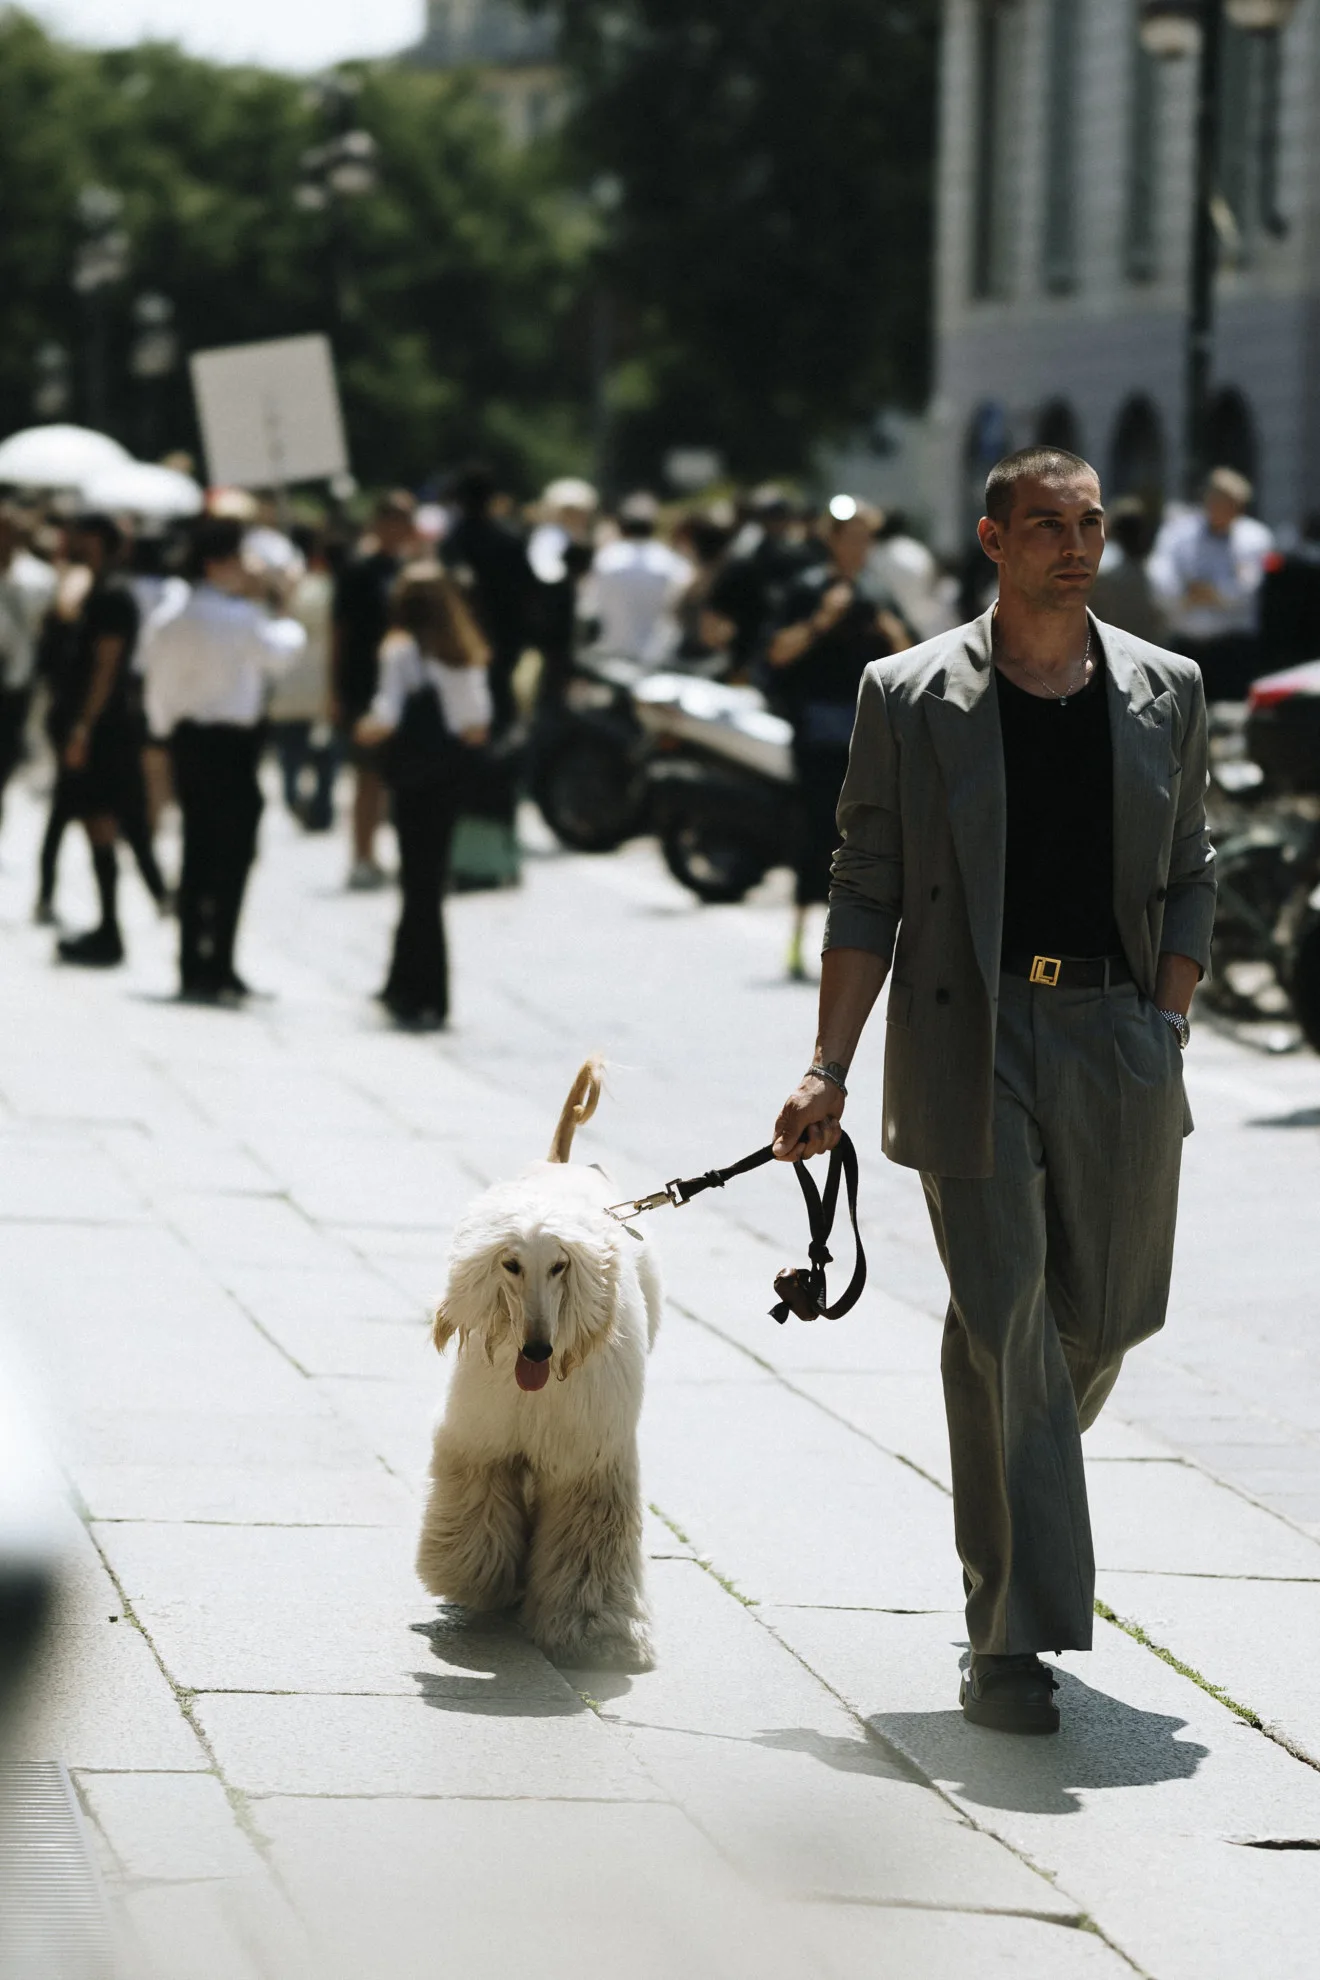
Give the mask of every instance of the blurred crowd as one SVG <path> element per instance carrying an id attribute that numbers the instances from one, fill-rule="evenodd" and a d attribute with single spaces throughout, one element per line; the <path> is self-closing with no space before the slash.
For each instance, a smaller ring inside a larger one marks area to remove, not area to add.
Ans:
<path id="1" fill-rule="evenodd" d="M 57 955 L 70 966 L 113 967 L 125 954 L 117 904 L 122 845 L 163 913 L 178 913 L 180 993 L 207 1002 L 250 995 L 234 961 L 237 930 L 262 807 L 260 767 L 269 752 L 287 808 L 309 833 L 332 830 L 341 778 L 351 784 L 346 886 L 366 890 L 387 884 L 378 839 L 387 815 L 395 827 L 402 908 L 381 1001 L 400 1024 L 442 1025 L 449 1006 L 442 900 L 448 886 L 507 884 L 519 873 L 514 811 L 537 734 L 570 702 L 575 676 L 601 658 L 752 684 L 790 725 L 798 794 L 791 972 L 801 974 L 805 914 L 826 896 L 837 800 L 860 675 L 869 660 L 943 631 L 990 601 L 991 567 L 945 568 L 906 520 L 841 494 L 817 506 L 779 484 L 678 506 L 638 489 L 607 510 L 588 481 L 562 477 L 522 512 L 485 466 L 470 464 L 421 502 L 409 490 L 386 491 L 356 524 L 343 515 L 291 518 L 273 498 L 220 489 L 189 525 L 136 530 L 121 516 L 61 516 L 13 501 L 0 509 L 0 792 L 24 757 L 45 752 L 53 774 L 37 880 L 35 916 L 56 926 L 60 853 L 72 824 L 87 840 L 101 911 L 95 927 L 58 936 Z M 1284 553 L 1251 513 L 1251 487 L 1231 469 L 1214 470 L 1201 504 L 1155 517 L 1137 500 L 1116 502 L 1093 605 L 1101 618 L 1198 659 L 1211 699 L 1239 697 L 1262 668 L 1320 653 L 1320 518 Z M 163 875 L 154 850 L 161 814 L 179 804 L 183 858 L 174 884 Z"/>

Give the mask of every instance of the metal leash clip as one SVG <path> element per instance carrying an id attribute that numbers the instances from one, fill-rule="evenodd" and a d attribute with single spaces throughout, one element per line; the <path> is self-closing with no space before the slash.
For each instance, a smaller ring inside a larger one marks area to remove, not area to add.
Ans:
<path id="1" fill-rule="evenodd" d="M 645 1197 L 607 1207 L 606 1213 L 626 1225 L 630 1217 L 664 1206 L 682 1207 L 686 1200 L 681 1193 L 681 1182 L 676 1178 L 659 1190 Z"/>

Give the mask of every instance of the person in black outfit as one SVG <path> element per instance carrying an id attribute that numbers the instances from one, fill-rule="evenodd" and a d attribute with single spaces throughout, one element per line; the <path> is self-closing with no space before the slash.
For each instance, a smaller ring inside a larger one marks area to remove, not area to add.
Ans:
<path id="1" fill-rule="evenodd" d="M 747 520 L 730 547 L 724 563 L 710 584 L 700 631 L 707 647 L 729 651 L 731 674 L 744 673 L 756 657 L 768 625 L 783 625 L 785 594 L 798 576 L 818 562 L 819 545 L 802 540 L 797 530 L 794 508 L 784 489 L 768 483 L 752 493 L 747 506 Z"/>
<path id="2" fill-rule="evenodd" d="M 906 648 L 912 641 L 889 595 L 867 580 L 865 568 L 879 518 L 874 511 L 837 497 L 826 540 L 828 558 L 800 575 L 783 600 L 781 624 L 767 648 L 775 704 L 794 726 L 793 754 L 800 787 L 794 923 L 788 963 L 790 977 L 804 976 L 803 947 L 807 909 L 828 899 L 831 861 L 837 841 L 835 810 L 844 777 L 858 691 L 864 670 L 871 661 Z"/>
<path id="3" fill-rule="evenodd" d="M 67 822 L 81 819 L 91 848 L 101 913 L 98 926 L 81 936 L 60 939 L 57 955 L 67 963 L 104 967 L 122 962 L 124 950 L 117 914 L 117 842 L 122 822 L 145 823 L 139 727 L 131 694 L 130 668 L 141 624 L 131 593 L 113 575 L 124 539 L 109 517 L 82 517 L 71 534 L 71 558 L 91 571 L 91 581 L 68 636 L 65 665 L 56 683 L 47 725 L 59 766 L 41 862 L 41 903 L 49 904 L 53 884 L 55 853 Z M 135 851 L 146 882 L 159 905 L 167 893 L 148 840 L 135 831 Z"/>
<path id="4" fill-rule="evenodd" d="M 373 514 L 369 544 L 342 569 L 336 585 L 334 605 L 333 675 L 335 727 L 350 739 L 377 691 L 380 646 L 389 625 L 389 597 L 415 534 L 415 501 L 409 492 L 397 489 L 381 498 Z M 383 812 L 384 788 L 371 757 L 357 758 L 352 819 L 353 854 L 349 885 L 357 890 L 382 885 L 385 877 L 375 858 L 375 836 Z"/>
<path id="5" fill-rule="evenodd" d="M 440 548 L 444 564 L 459 579 L 490 649 L 489 683 L 493 706 L 493 734 L 498 738 L 510 729 L 516 714 L 511 680 L 526 642 L 532 577 L 523 541 L 509 527 L 490 513 L 498 490 L 490 468 L 473 463 L 457 477 L 452 492 L 459 516 Z"/>
<path id="6" fill-rule="evenodd" d="M 370 712 L 358 723 L 355 738 L 360 747 L 377 751 L 392 792 L 394 822 L 399 850 L 402 903 L 389 972 L 380 1000 L 398 1023 L 414 1029 L 435 1029 L 446 1023 L 449 1005 L 448 963 L 442 904 L 447 882 L 451 842 L 471 753 L 488 741 L 493 705 L 487 678 L 489 651 L 455 580 L 433 562 L 408 566 L 400 576 L 392 600 L 393 629 L 382 647 L 381 683 Z"/>

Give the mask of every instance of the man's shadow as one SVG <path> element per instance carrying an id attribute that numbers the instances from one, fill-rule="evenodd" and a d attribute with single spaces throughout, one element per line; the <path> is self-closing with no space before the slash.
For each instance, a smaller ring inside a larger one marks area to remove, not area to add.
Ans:
<path id="1" fill-rule="evenodd" d="M 982 1806 L 1033 1813 L 1066 1814 L 1081 1811 L 1083 1794 L 1109 1789 L 1146 1786 L 1193 1776 L 1210 1749 L 1194 1741 L 1176 1738 L 1188 1721 L 1137 1708 L 1097 1690 L 1066 1671 L 1056 1670 L 1062 1726 L 1057 1736 L 1023 1737 L 990 1731 L 967 1724 L 960 1710 L 919 1713 L 876 1714 L 867 1721 L 869 1729 L 896 1748 L 926 1776 L 950 1788 L 958 1797 Z"/>

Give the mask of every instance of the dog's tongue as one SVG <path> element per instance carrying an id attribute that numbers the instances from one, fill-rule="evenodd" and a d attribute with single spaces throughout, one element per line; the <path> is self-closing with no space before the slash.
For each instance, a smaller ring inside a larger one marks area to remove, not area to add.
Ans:
<path id="1" fill-rule="evenodd" d="M 543 1388 L 549 1379 L 550 1371 L 550 1360 L 534 1361 L 520 1352 L 517 1359 L 515 1373 L 518 1386 L 526 1392 L 536 1392 Z"/>

